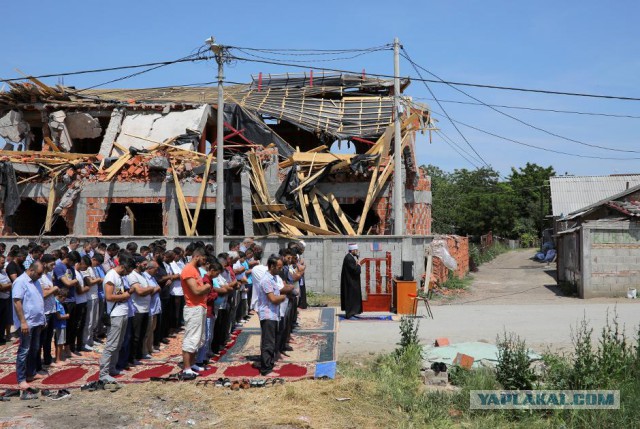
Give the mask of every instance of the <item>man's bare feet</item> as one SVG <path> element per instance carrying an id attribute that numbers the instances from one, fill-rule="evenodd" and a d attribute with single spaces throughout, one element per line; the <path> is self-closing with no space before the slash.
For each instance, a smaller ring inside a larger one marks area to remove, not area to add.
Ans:
<path id="1" fill-rule="evenodd" d="M 19 388 L 22 390 L 26 390 L 30 388 L 31 387 L 28 382 L 24 381 L 20 383 L 19 384 Z"/>

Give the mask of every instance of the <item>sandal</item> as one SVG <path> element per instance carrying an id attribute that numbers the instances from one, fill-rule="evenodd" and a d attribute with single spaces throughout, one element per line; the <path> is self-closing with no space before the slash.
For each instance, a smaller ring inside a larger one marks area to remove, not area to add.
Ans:
<path id="1" fill-rule="evenodd" d="M 230 387 L 232 383 L 231 382 L 229 378 L 224 378 L 223 381 L 223 387 Z"/>
<path id="2" fill-rule="evenodd" d="M 236 380 L 233 382 L 230 387 L 232 391 L 233 390 L 236 391 L 240 389 L 240 382 Z"/>
<path id="3" fill-rule="evenodd" d="M 250 381 L 249 380 L 245 378 L 246 379 L 242 379 L 242 381 L 240 383 L 240 388 L 243 389 L 247 389 L 251 387 L 250 385 Z"/>
<path id="4" fill-rule="evenodd" d="M 215 382 L 215 387 L 222 387 L 224 386 L 224 382 L 223 378 L 218 378 Z"/>

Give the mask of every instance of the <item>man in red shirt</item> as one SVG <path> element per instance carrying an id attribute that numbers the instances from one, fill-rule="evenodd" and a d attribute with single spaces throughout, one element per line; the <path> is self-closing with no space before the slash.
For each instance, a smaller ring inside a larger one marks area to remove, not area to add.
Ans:
<path id="1" fill-rule="evenodd" d="M 195 354 L 205 341 L 205 333 L 207 306 L 207 298 L 211 285 L 202 283 L 204 282 L 200 274 L 199 267 L 205 263 L 206 257 L 204 249 L 198 248 L 193 251 L 192 258 L 182 271 L 180 277 L 185 299 L 185 306 L 183 315 L 185 324 L 183 343 L 182 347 L 183 355 L 183 370 L 182 375 L 184 380 L 190 380 L 195 378 L 197 374 L 192 368 L 195 358 Z"/>

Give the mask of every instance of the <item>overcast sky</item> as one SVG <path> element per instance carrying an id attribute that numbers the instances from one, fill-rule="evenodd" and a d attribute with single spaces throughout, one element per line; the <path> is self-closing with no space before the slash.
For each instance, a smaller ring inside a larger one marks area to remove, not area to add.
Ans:
<path id="1" fill-rule="evenodd" d="M 247 1 L 223 2 L 185 0 L 178 2 L 112 0 L 108 2 L 71 1 L 31 3 L 27 11 L 21 2 L 3 4 L 2 47 L 0 58 L 0 77 L 17 77 L 14 67 L 34 75 L 177 59 L 191 54 L 212 34 L 224 45 L 264 48 L 335 49 L 372 47 L 391 43 L 396 35 L 415 62 L 445 80 L 582 93 L 640 97 L 640 25 L 640 2 L 621 0 L 605 4 L 591 0 L 522 2 L 518 1 L 377 1 L 355 2 L 327 0 L 322 2 Z M 558 113 L 498 108 L 543 130 L 590 145 L 604 146 L 628 152 L 602 150 L 555 137 L 519 123 L 483 106 L 441 103 L 453 119 L 500 136 L 541 147 L 584 156 L 622 158 L 618 160 L 591 159 L 557 154 L 508 142 L 458 124 L 459 129 L 484 160 L 503 174 L 528 162 L 553 166 L 559 174 L 593 175 L 640 172 L 640 153 L 637 141 L 640 119 Z M 459 88 L 488 104 L 623 115 L 640 117 L 640 102 L 558 96 L 463 87 Z M 215 80 L 215 62 L 171 65 L 106 87 L 148 87 L 203 82 Z M 297 60 L 309 65 L 384 74 L 393 74 L 392 51 L 381 51 L 345 60 L 317 62 L 315 58 L 331 59 L 331 56 L 306 57 L 282 56 L 282 60 Z M 431 144 L 422 136 L 418 143 L 419 164 L 433 163 L 446 170 L 474 167 L 436 134 Z M 246 83 L 253 72 L 276 73 L 301 70 L 257 63 L 238 62 L 226 68 L 226 79 Z M 85 87 L 130 74 L 131 70 L 65 77 L 64 84 Z M 429 104 L 436 113 L 442 111 L 421 82 L 413 81 L 405 94 Z M 435 115 L 440 129 L 474 157 L 478 158 L 446 118 Z M 440 100 L 476 102 L 443 84 L 429 84 Z M 402 76 L 418 76 L 407 61 L 401 60 Z M 56 77 L 43 81 L 55 85 Z"/>

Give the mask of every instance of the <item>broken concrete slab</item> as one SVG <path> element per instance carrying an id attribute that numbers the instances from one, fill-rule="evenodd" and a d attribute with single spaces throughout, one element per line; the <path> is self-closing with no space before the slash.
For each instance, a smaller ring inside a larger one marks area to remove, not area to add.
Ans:
<path id="1" fill-rule="evenodd" d="M 51 131 L 52 138 L 55 144 L 66 151 L 70 151 L 72 147 L 72 140 L 65 124 L 65 121 L 67 116 L 64 111 L 57 111 L 50 114 L 49 119 L 49 127 Z"/>
<path id="2" fill-rule="evenodd" d="M 0 118 L 0 136 L 9 141 L 15 143 L 22 142 L 28 134 L 30 130 L 29 124 L 23 120 L 23 116 L 21 112 L 17 111 L 9 111 L 7 114 Z"/>
<path id="3" fill-rule="evenodd" d="M 140 148 L 148 148 L 159 142 L 163 142 L 167 139 L 185 134 L 189 130 L 195 131 L 201 134 L 204 129 L 212 111 L 210 105 L 203 105 L 195 109 L 180 111 L 175 111 L 164 114 L 155 112 L 151 113 L 137 113 L 126 116 L 122 122 L 120 134 L 116 140 L 119 145 L 125 148 L 133 147 Z"/>
<path id="4" fill-rule="evenodd" d="M 111 114 L 111 118 L 109 124 L 106 129 L 104 137 L 100 147 L 99 153 L 102 157 L 106 158 L 110 156 L 112 151 L 113 145 L 121 129 L 121 125 L 123 120 L 124 112 L 120 109 L 114 109 Z"/>
<path id="5" fill-rule="evenodd" d="M 98 138 L 102 132 L 102 128 L 97 118 L 95 118 L 87 113 L 79 112 L 71 112 L 66 114 L 65 125 L 72 139 Z"/>

